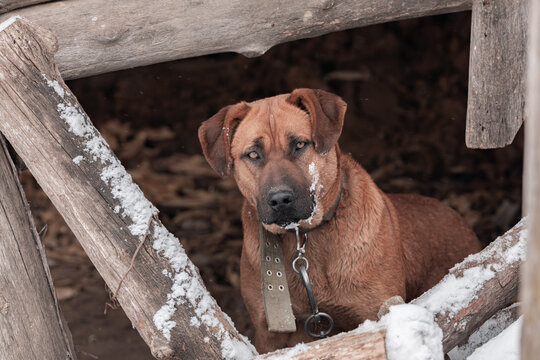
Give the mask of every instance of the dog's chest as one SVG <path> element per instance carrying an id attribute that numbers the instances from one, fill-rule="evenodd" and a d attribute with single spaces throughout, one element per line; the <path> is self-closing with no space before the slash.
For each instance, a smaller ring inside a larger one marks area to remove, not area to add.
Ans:
<path id="1" fill-rule="evenodd" d="M 358 311 L 362 304 L 351 305 L 359 295 L 357 291 L 351 292 L 350 287 L 345 287 L 341 286 L 344 280 L 354 285 L 355 290 L 359 285 L 359 279 L 343 279 L 352 273 L 344 271 L 340 279 L 333 278 L 328 270 L 339 266 L 339 259 L 329 258 L 331 252 L 325 251 L 315 251 L 307 245 L 305 256 L 309 262 L 308 274 L 319 311 L 325 312 L 331 315 L 334 319 L 336 326 L 344 330 L 351 329 L 366 319 L 366 314 Z M 303 322 L 312 312 L 307 293 L 300 274 L 294 272 L 291 265 L 296 255 L 294 248 L 289 248 L 284 244 L 287 280 L 289 287 L 294 314 L 298 321 Z"/>

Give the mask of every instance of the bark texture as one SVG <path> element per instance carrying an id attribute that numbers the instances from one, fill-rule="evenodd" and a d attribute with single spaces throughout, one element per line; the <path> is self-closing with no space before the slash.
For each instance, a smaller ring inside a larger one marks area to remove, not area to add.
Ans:
<path id="1" fill-rule="evenodd" d="M 0 134 L 0 347 L 2 351 L 1 358 L 7 360 L 76 359 L 70 332 L 61 314 L 43 248 L 35 228 L 28 205 L 18 178 L 17 171 L 9 155 L 4 139 Z M 4 119 L 0 115 L 0 123 Z"/>
<path id="2" fill-rule="evenodd" d="M 503 147 L 511 143 L 522 124 L 525 116 L 525 95 L 528 0 L 473 0 L 470 56 L 469 71 L 469 84 L 466 131 L 466 143 L 469 148 L 496 148 Z"/>
<path id="3" fill-rule="evenodd" d="M 305 345 L 302 350 L 294 350 L 288 349 L 280 350 L 264 355 L 258 357 L 255 359 L 277 360 L 281 359 L 302 360 L 339 360 L 343 359 L 358 360 L 386 360 L 387 358 L 385 347 L 385 330 L 381 330 L 376 332 L 356 333 L 352 332 L 335 336 L 328 339 L 318 340 Z"/>
<path id="4" fill-rule="evenodd" d="M 59 50 L 55 58 L 64 79 L 71 79 L 167 61 L 216 53 L 235 52 L 251 57 L 261 55 L 275 45 L 294 40 L 319 36 L 331 32 L 396 20 L 467 10 L 471 8 L 471 0 L 415 0 L 393 1 L 367 0 L 315 0 L 289 1 L 282 0 L 256 1 L 233 0 L 212 2 L 208 1 L 168 0 L 153 1 L 141 0 L 70 0 L 39 5 L 15 11 L 0 17 L 0 21 L 16 13 L 52 31 L 59 39 Z"/>
<path id="5" fill-rule="evenodd" d="M 52 58 L 58 45 L 52 33 L 18 18 L 0 33 L 0 130 L 10 142 L 63 217 L 110 288 L 115 290 L 123 278 L 117 299 L 157 359 L 234 358 L 238 353 L 253 354 L 252 349 L 221 311 L 202 283 L 197 270 L 185 254 L 177 239 L 165 229 L 157 217 L 157 211 L 144 197 L 81 108 L 76 99 L 63 82 Z M 129 273 L 131 260 L 141 242 L 142 246 Z"/>

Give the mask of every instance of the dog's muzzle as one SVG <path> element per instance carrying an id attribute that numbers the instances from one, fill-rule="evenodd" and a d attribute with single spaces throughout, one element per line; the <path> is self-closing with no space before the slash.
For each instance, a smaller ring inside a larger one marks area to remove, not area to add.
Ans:
<path id="1" fill-rule="evenodd" d="M 291 189 L 283 188 L 270 190 L 258 204 L 258 211 L 261 221 L 266 224 L 276 224 L 283 227 L 293 223 L 297 223 L 301 220 L 305 220 L 311 216 L 314 207 L 314 203 L 309 194 L 299 194 Z"/>

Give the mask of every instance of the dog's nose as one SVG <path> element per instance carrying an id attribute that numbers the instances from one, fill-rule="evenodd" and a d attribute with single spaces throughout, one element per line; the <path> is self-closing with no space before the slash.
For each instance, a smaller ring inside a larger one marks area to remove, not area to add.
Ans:
<path id="1" fill-rule="evenodd" d="M 281 190 L 283 191 L 278 191 L 269 195 L 267 201 L 273 210 L 278 211 L 289 207 L 293 203 L 294 197 L 292 192 L 287 190 Z"/>

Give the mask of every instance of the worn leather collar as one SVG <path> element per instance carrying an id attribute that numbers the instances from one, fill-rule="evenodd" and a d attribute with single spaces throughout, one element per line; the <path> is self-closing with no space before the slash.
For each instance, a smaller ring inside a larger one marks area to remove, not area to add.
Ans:
<path id="1" fill-rule="evenodd" d="M 281 236 L 266 231 L 261 222 L 260 227 L 261 280 L 262 280 L 262 291 L 268 328 L 269 332 L 276 332 L 287 333 L 296 331 L 296 323 L 292 308 L 286 275 Z M 340 202 L 342 193 L 342 182 L 340 177 L 338 193 L 334 202 L 330 209 L 324 214 L 321 223 L 313 229 L 308 230 L 308 232 L 317 228 L 332 219 Z"/>

